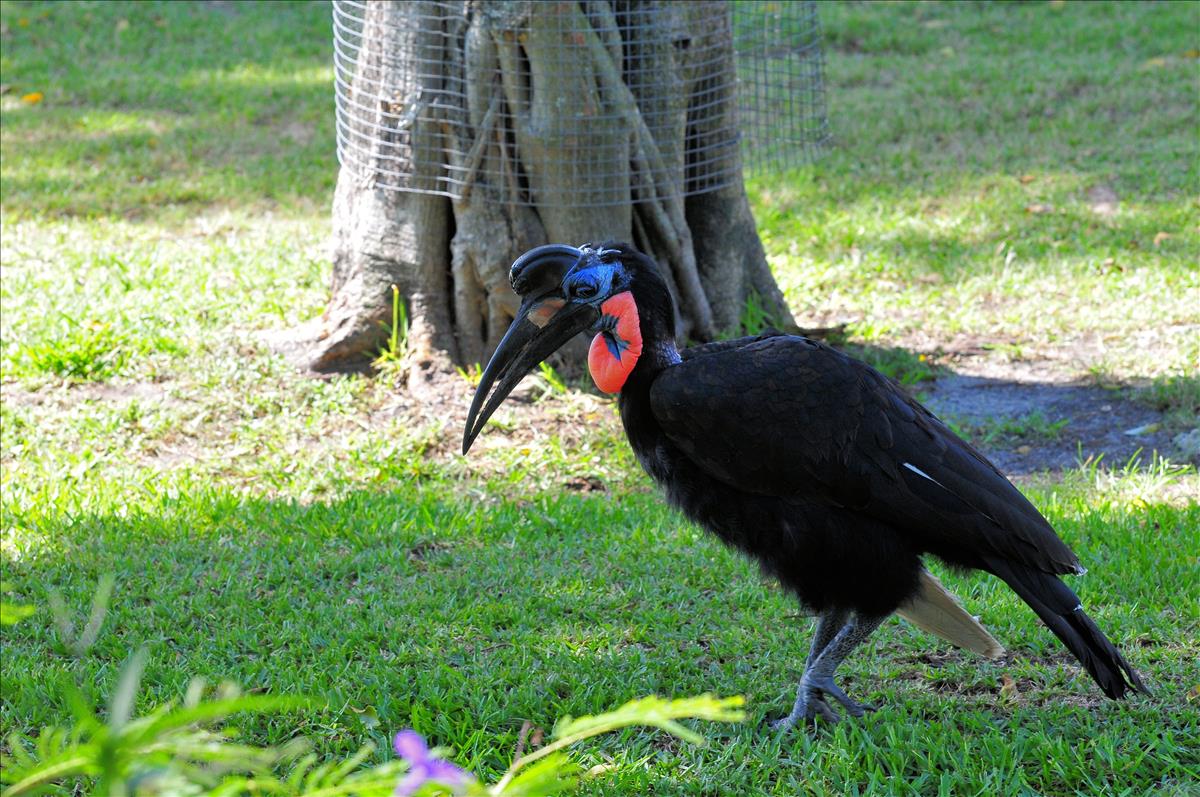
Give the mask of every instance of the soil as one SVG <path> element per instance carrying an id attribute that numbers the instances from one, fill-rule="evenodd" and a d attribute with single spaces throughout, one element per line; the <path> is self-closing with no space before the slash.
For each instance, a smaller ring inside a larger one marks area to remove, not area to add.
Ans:
<path id="1" fill-rule="evenodd" d="M 1155 452 L 1178 462 L 1183 461 L 1171 439 L 1182 430 L 1169 428 L 1158 410 L 1130 399 L 1128 388 L 1103 388 L 1073 376 L 1054 358 L 1013 362 L 988 350 L 950 355 L 943 363 L 945 368 L 936 380 L 915 387 L 920 400 L 938 415 L 973 429 L 993 429 L 1006 422 L 1018 430 L 1032 414 L 1060 427 L 1052 431 L 1033 428 L 1024 433 L 992 434 L 989 439 L 976 438 L 975 443 L 1006 475 L 1016 478 L 1077 467 L 1082 462 L 1098 460 L 1108 467 L 1121 467 L 1137 456 L 1147 465 Z M 550 433 L 571 439 L 585 434 L 590 423 L 616 421 L 615 413 L 604 412 L 605 398 L 576 393 L 556 397 L 548 406 L 537 399 L 547 391 L 535 376 L 524 380 L 499 412 L 509 412 L 507 430 L 491 429 L 475 443 L 479 447 L 525 445 Z M 393 411 L 428 421 L 436 417 L 444 423 L 443 438 L 432 447 L 439 453 L 456 453 L 472 389 L 459 378 L 450 378 L 432 387 L 441 397 L 424 411 L 403 400 Z M 569 489 L 594 490 L 594 485 L 572 484 Z"/>
<path id="2" fill-rule="evenodd" d="M 1181 430 L 1162 423 L 1163 415 L 1154 408 L 1131 400 L 1127 388 L 1103 388 L 1083 381 L 1053 357 L 1015 361 L 982 349 L 959 350 L 940 358 L 943 369 L 937 379 L 914 387 L 918 396 L 933 412 L 963 428 L 985 431 L 973 441 L 1003 472 L 1015 479 L 1076 467 L 1082 462 L 1099 460 L 1109 468 L 1120 467 L 1139 455 L 1146 464 L 1155 451 L 1177 462 L 1185 461 L 1172 441 Z M 480 436 L 475 445 L 477 450 L 529 446 L 554 435 L 568 445 L 577 445 L 599 425 L 612 424 L 615 438 L 619 422 L 606 397 L 575 391 L 555 394 L 538 376 L 526 377 L 496 414 L 505 422 Z M 436 373 L 417 394 L 398 384 L 392 397 L 368 411 L 367 423 L 402 418 L 410 429 L 431 429 L 426 454 L 442 460 L 457 456 L 473 388 L 457 373 Z M 49 404 L 65 410 L 76 401 L 93 400 L 123 403 L 136 399 L 179 403 L 162 384 L 80 384 L 28 392 L 6 383 L 3 400 L 17 404 Z M 174 440 L 155 445 L 150 458 L 158 466 L 168 468 L 191 457 Z M 606 489 L 602 481 L 583 477 L 561 486 L 582 492 Z M 1041 430 L 1026 421 L 1036 413 L 1044 419 Z M 347 417 L 345 427 L 359 428 L 365 419 Z M 1007 421 L 1010 432 L 994 431 Z M 475 458 L 475 468 L 487 460 Z"/>
<path id="3" fill-rule="evenodd" d="M 1146 462 L 1154 451 L 1169 457 L 1173 453 L 1172 432 L 1162 424 L 1163 415 L 1153 408 L 1130 400 L 1125 391 L 1086 384 L 1065 374 L 1059 363 L 1046 360 L 1012 362 L 996 356 L 967 356 L 956 357 L 949 370 L 921 393 L 924 403 L 937 414 L 974 427 L 993 427 L 1008 420 L 1016 427 L 1032 414 L 1039 414 L 1049 422 L 1067 422 L 1053 434 L 1035 430 L 978 443 L 983 451 L 1004 473 L 1015 476 L 1073 467 L 1084 461 L 1100 459 L 1110 467 L 1120 467 L 1140 454 Z"/>

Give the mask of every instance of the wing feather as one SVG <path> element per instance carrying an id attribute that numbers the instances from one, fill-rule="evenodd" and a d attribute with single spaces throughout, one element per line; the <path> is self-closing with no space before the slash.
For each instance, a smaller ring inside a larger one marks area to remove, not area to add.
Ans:
<path id="1" fill-rule="evenodd" d="M 1077 571 L 1078 561 L 1037 510 L 989 461 L 886 377 L 866 365 L 820 343 L 796 336 L 775 335 L 741 341 L 687 358 L 660 374 L 651 388 L 651 409 L 667 437 L 700 467 L 717 479 L 746 492 L 842 506 L 885 521 L 929 543 L 930 550 L 960 551 L 968 555 L 1002 556 L 1055 574 Z"/>

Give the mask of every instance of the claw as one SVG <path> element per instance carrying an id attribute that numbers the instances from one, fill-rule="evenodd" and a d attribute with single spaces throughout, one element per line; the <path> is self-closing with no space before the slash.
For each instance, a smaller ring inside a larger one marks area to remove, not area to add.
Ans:
<path id="1" fill-rule="evenodd" d="M 833 682 L 832 677 L 815 677 L 807 675 L 802 678 L 797 698 L 791 713 L 787 716 L 770 723 L 770 727 L 777 732 L 786 732 L 802 721 L 814 726 L 818 718 L 832 724 L 839 722 L 841 718 L 824 697 L 830 696 L 843 706 L 848 714 L 856 718 L 862 718 L 867 711 L 875 711 L 877 707 L 859 703 L 850 698 Z"/>
<path id="2" fill-rule="evenodd" d="M 850 651 L 868 637 L 885 617 L 880 615 L 865 616 L 857 613 L 853 621 L 843 624 L 846 612 L 842 611 L 832 611 L 822 614 L 806 670 L 801 678 L 793 708 L 788 716 L 771 724 L 776 730 L 787 731 L 803 719 L 811 723 L 818 717 L 832 723 L 838 722 L 840 718 L 825 698 L 830 696 L 839 703 L 850 716 L 860 718 L 875 707 L 861 704 L 849 698 L 833 681 L 833 673 Z M 831 629 L 839 625 L 840 629 L 830 638 Z"/>
<path id="3" fill-rule="evenodd" d="M 870 706 L 858 703 L 847 696 L 833 681 L 831 676 L 823 677 L 805 677 L 802 681 L 807 681 L 810 689 L 829 695 L 839 702 L 849 714 L 856 718 L 862 718 L 868 710 L 875 710 Z"/>
<path id="4" fill-rule="evenodd" d="M 769 728 L 778 733 L 785 733 L 801 723 L 814 728 L 818 725 L 818 718 L 832 724 L 838 723 L 841 719 L 824 701 L 819 699 L 812 702 L 803 709 L 799 710 L 794 709 L 789 715 L 769 722 Z"/>
<path id="5" fill-rule="evenodd" d="M 777 732 L 785 732 L 802 722 L 811 726 L 816 726 L 818 718 L 834 725 L 841 720 L 835 709 L 830 707 L 818 689 L 802 688 L 790 714 L 770 723 L 770 727 Z"/>
<path id="6" fill-rule="evenodd" d="M 791 714 L 786 716 L 769 722 L 769 726 L 772 731 L 779 733 L 785 733 L 795 726 L 797 719 Z"/>

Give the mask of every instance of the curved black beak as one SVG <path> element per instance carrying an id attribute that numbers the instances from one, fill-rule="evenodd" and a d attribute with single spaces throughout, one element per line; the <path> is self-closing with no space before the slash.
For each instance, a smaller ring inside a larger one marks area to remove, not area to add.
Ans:
<path id="1" fill-rule="evenodd" d="M 488 419 L 527 373 L 577 334 L 590 328 L 599 320 L 600 312 L 594 305 L 565 301 L 556 291 L 534 298 L 526 298 L 522 303 L 514 321 L 504 336 L 484 371 L 470 407 L 464 432 L 462 452 L 466 454 Z"/>

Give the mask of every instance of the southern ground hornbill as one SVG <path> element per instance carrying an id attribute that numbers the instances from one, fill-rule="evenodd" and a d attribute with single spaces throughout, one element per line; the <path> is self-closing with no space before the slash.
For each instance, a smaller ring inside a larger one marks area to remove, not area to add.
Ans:
<path id="1" fill-rule="evenodd" d="M 644 469 L 665 489 L 669 501 L 697 523 L 751 557 L 819 615 L 813 640 L 792 712 L 776 724 L 783 729 L 818 716 L 836 722 L 828 697 L 857 717 L 865 710 L 833 682 L 835 668 L 894 611 L 959 645 L 993 656 L 1003 649 L 923 567 L 921 556 L 929 553 L 956 567 L 984 570 L 1002 579 L 1031 607 L 1112 699 L 1145 688 L 1136 673 L 1083 610 L 1078 597 L 1057 576 L 1084 572 L 1078 560 L 1029 501 L 978 452 L 876 370 L 818 342 L 797 336 L 765 335 L 677 350 L 674 340 L 675 308 L 655 263 L 626 244 L 594 246 L 548 245 L 531 250 L 513 263 L 510 282 L 523 301 L 515 319 L 484 372 L 469 413 L 463 444 L 465 454 L 489 417 L 525 374 L 576 334 L 590 331 L 589 370 L 600 389 L 619 394 L 619 411 L 630 443 Z"/>

